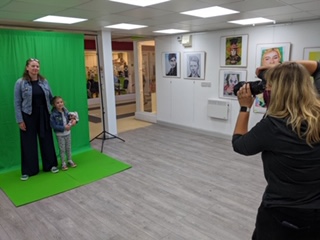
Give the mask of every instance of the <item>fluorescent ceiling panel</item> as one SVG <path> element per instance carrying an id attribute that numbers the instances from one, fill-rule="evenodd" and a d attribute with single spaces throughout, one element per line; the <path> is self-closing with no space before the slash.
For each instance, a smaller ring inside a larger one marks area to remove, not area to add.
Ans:
<path id="1" fill-rule="evenodd" d="M 109 1 L 116 2 L 132 5 L 143 7 L 144 7 L 157 4 L 169 1 L 171 0 L 111 0 Z"/>
<path id="2" fill-rule="evenodd" d="M 47 16 L 33 20 L 33 21 L 38 22 L 46 22 L 55 23 L 68 24 L 72 24 L 80 22 L 87 21 L 87 19 L 77 18 L 68 17 L 58 16 L 49 15 Z"/>
<path id="3" fill-rule="evenodd" d="M 270 22 L 275 23 L 275 20 L 268 19 L 260 17 L 256 18 L 252 18 L 239 20 L 231 21 L 227 21 L 230 23 L 238 24 L 243 25 L 252 25 L 262 23 L 268 23 Z"/>
<path id="4" fill-rule="evenodd" d="M 212 7 L 211 7 L 200 9 L 190 11 L 182 12 L 180 13 L 183 14 L 199 17 L 204 18 L 214 17 L 219 16 L 232 14 L 239 13 L 239 11 L 237 11 L 229 9 L 216 6 Z"/>
<path id="5" fill-rule="evenodd" d="M 105 28 L 110 28 L 119 29 L 130 30 L 142 28 L 146 27 L 148 26 L 142 25 L 129 24 L 125 23 L 122 23 L 113 25 L 105 26 Z"/>
<path id="6" fill-rule="evenodd" d="M 163 30 L 154 31 L 152 32 L 159 33 L 170 34 L 181 33 L 190 32 L 187 30 L 171 29 L 167 29 Z"/>

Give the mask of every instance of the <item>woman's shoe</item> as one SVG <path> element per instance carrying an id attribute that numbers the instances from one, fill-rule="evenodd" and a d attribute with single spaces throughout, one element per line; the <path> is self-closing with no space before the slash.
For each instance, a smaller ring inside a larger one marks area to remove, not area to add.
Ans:
<path id="1" fill-rule="evenodd" d="M 58 173 L 59 171 L 60 170 L 56 167 L 54 165 L 51 169 L 51 172 L 54 173 Z"/>
<path id="2" fill-rule="evenodd" d="M 20 179 L 23 181 L 24 181 L 28 180 L 29 176 L 27 175 L 22 175 Z"/>

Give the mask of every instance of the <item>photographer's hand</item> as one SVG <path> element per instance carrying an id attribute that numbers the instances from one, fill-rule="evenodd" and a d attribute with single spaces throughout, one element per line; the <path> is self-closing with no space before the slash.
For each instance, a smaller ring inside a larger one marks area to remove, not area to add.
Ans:
<path id="1" fill-rule="evenodd" d="M 253 97 L 250 89 L 250 85 L 248 82 L 241 87 L 237 93 L 238 100 L 241 107 L 246 107 L 251 108 L 251 105 L 252 107 L 254 101 L 254 97 Z"/>

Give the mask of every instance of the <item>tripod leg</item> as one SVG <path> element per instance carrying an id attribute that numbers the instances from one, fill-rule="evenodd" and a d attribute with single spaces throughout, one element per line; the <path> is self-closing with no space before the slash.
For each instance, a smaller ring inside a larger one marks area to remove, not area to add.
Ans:
<path id="1" fill-rule="evenodd" d="M 103 139 L 102 139 L 101 152 L 102 154 L 104 145 L 105 138 L 105 134 Z"/>
<path id="2" fill-rule="evenodd" d="M 125 140 L 119 137 L 108 132 L 106 132 L 107 134 L 113 136 L 111 137 L 116 138 L 124 142 L 125 142 Z"/>

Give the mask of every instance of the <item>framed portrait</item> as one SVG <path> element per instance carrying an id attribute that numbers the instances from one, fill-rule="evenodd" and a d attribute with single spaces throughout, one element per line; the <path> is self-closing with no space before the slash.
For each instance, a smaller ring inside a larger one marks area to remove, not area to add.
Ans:
<path id="1" fill-rule="evenodd" d="M 205 78 L 205 52 L 199 51 L 201 52 L 184 52 L 184 65 L 183 70 L 184 74 L 184 78 L 189 79 L 193 79 L 200 80 Z"/>
<path id="2" fill-rule="evenodd" d="M 248 35 L 233 35 L 235 36 L 231 36 L 221 37 L 221 41 L 220 46 L 221 44 L 220 63 L 221 67 L 246 67 L 247 65 L 247 57 L 248 39 Z"/>
<path id="3" fill-rule="evenodd" d="M 180 53 L 178 52 L 163 52 L 162 55 L 162 67 L 163 77 L 168 77 L 172 78 L 175 77 L 179 78 L 180 76 L 180 64 L 181 66 L 180 59 Z"/>
<path id="4" fill-rule="evenodd" d="M 311 60 L 320 61 L 320 47 L 315 47 L 311 48 L 304 48 L 304 52 L 303 59 L 306 60 Z"/>
<path id="5" fill-rule="evenodd" d="M 274 64 L 281 63 L 285 61 L 289 61 L 290 56 L 291 44 L 292 43 L 274 43 L 270 44 L 259 44 L 257 45 L 256 58 L 256 67 L 270 65 L 270 64 Z"/>
<path id="6" fill-rule="evenodd" d="M 255 98 L 253 106 L 253 112 L 258 113 L 262 113 L 263 115 L 266 111 L 266 105 L 263 97 L 263 93 L 256 95 Z"/>
<path id="7" fill-rule="evenodd" d="M 219 97 L 222 98 L 237 99 L 237 97 L 234 93 L 234 86 L 241 81 L 244 82 L 246 81 L 246 77 L 247 73 L 246 70 L 223 69 L 222 69 L 220 70 L 219 83 Z"/>

